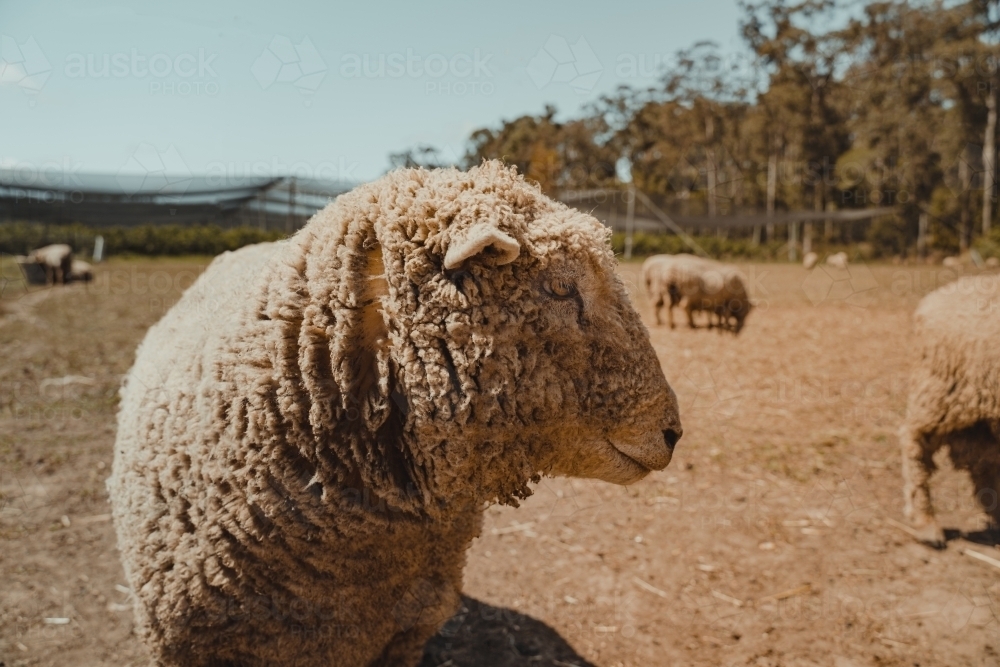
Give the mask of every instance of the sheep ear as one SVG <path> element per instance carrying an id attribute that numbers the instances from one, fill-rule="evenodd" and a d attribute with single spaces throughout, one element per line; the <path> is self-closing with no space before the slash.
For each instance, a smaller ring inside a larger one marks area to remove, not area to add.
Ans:
<path id="1" fill-rule="evenodd" d="M 492 225 L 480 224 L 474 226 L 456 238 L 452 240 L 444 260 L 444 267 L 450 270 L 458 267 L 465 261 L 483 253 L 488 249 L 492 249 L 497 255 L 497 265 L 512 263 L 520 254 L 520 246 L 517 240 Z"/>

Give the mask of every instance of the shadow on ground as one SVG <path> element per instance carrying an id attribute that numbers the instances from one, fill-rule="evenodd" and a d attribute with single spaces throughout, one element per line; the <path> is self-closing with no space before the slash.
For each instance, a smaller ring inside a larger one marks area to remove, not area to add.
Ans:
<path id="1" fill-rule="evenodd" d="M 1000 528 L 992 527 L 984 530 L 965 532 L 946 529 L 945 532 L 946 540 L 951 541 L 952 539 L 961 538 L 969 542 L 985 546 L 1000 546 Z"/>
<path id="2" fill-rule="evenodd" d="M 526 665 L 558 665 L 564 667 L 596 667 L 581 656 L 553 629 L 541 621 L 507 608 L 495 607 L 463 595 L 460 610 L 427 645 L 420 667 L 507 667 Z"/>

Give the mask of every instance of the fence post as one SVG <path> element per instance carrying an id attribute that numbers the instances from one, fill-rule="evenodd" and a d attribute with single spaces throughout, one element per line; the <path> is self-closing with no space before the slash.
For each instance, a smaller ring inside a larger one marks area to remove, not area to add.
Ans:
<path id="1" fill-rule="evenodd" d="M 286 234 L 291 234 L 293 227 L 293 219 L 295 206 L 296 188 L 296 183 L 294 177 L 289 179 L 289 204 L 288 213 L 286 221 Z"/>
<path id="2" fill-rule="evenodd" d="M 917 251 L 919 257 L 923 258 L 926 254 L 928 220 L 928 216 L 926 212 L 920 212 L 918 219 L 918 228 Z"/>
<path id="3" fill-rule="evenodd" d="M 635 197 L 635 186 L 630 184 L 628 190 L 628 196 L 626 218 L 626 231 L 624 257 L 627 260 L 631 259 L 633 246 L 634 219 Z"/>
<path id="4" fill-rule="evenodd" d="M 798 241 L 797 237 L 798 227 L 798 223 L 793 221 L 788 223 L 788 260 L 793 262 L 797 261 L 797 245 Z"/>

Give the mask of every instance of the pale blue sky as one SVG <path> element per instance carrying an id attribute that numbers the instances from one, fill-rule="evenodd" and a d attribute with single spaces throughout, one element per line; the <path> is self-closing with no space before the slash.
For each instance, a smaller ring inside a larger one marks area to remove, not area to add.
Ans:
<path id="1" fill-rule="evenodd" d="M 0 165 L 51 170 L 116 172 L 137 167 L 153 152 L 168 168 L 197 174 L 286 173 L 358 180 L 376 177 L 388 167 L 388 153 L 424 143 L 444 148 L 446 156 L 459 155 L 471 130 L 555 104 L 563 116 L 574 115 L 582 105 L 623 83 L 641 86 L 652 83 L 655 68 L 679 48 L 714 39 L 727 53 L 740 50 L 737 25 L 740 15 L 735 0 L 619 2 L 591 1 L 411 2 L 293 3 L 175 1 L 151 3 L 69 0 L 61 2 L 0 2 L 0 100 L 4 129 L 0 143 Z"/>

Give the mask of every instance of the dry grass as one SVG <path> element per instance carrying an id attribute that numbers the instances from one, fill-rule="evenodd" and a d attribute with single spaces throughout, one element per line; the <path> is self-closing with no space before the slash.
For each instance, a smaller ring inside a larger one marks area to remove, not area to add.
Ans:
<path id="1" fill-rule="evenodd" d="M 627 489 L 585 480 L 545 479 L 521 509 L 493 508 L 470 554 L 465 587 L 509 623 L 494 634 L 495 645 L 460 633 L 441 637 L 425 664 L 496 664 L 546 664 L 518 652 L 515 636 L 533 617 L 551 625 L 581 656 L 597 665 L 996 665 L 1000 648 L 1000 585 L 991 567 L 961 554 L 957 542 L 941 553 L 919 546 L 891 523 L 901 518 L 900 477 L 895 435 L 905 405 L 910 313 L 922 294 L 955 277 L 944 269 L 853 266 L 849 275 L 808 273 L 792 265 L 746 265 L 753 297 L 760 302 L 739 338 L 683 328 L 650 330 L 661 362 L 680 399 L 685 432 L 671 467 Z M 0 663 L 12 665 L 145 665 L 131 632 L 129 603 L 116 553 L 103 483 L 111 461 L 117 386 L 145 329 L 163 313 L 207 262 L 196 259 L 116 262 L 99 267 L 96 283 L 2 295 L 0 327 L 0 642 Z M 966 478 L 946 468 L 934 479 L 935 500 L 946 526 L 973 534 L 984 526 Z M 653 321 L 645 297 L 637 290 L 638 264 L 621 267 L 647 323 Z M 66 625 L 47 624 L 45 618 L 68 618 Z M 991 544 L 970 547 L 997 556 Z"/>

